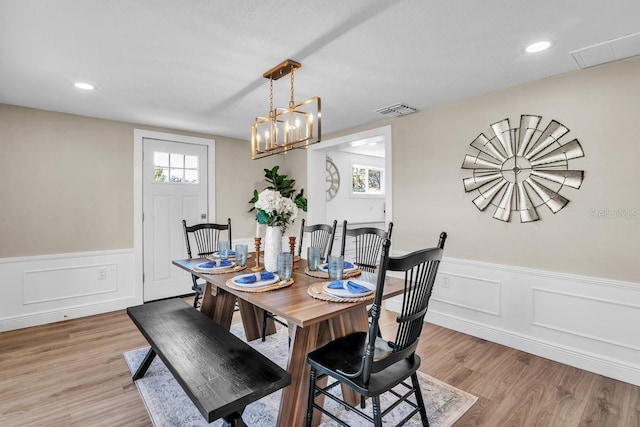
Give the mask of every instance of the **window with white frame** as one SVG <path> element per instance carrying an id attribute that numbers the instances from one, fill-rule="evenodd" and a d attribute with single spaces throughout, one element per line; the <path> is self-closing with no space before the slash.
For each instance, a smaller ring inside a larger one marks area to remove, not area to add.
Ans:
<path id="1" fill-rule="evenodd" d="M 352 164 L 352 195 L 385 195 L 384 180 L 384 168 L 364 165 Z"/>
<path id="2" fill-rule="evenodd" d="M 160 183 L 190 183 L 197 184 L 199 175 L 198 162 L 198 156 L 188 155 L 178 153 L 154 152 L 154 181 Z"/>

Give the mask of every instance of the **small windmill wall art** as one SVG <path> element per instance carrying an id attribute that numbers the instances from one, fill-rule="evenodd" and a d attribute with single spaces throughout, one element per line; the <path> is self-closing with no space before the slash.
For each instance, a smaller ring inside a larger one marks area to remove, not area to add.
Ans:
<path id="1" fill-rule="evenodd" d="M 478 192 L 473 202 L 479 210 L 484 211 L 493 205 L 493 218 L 509 223 L 512 212 L 520 217 L 521 223 L 534 222 L 540 219 L 537 209 L 544 205 L 555 214 L 566 206 L 570 200 L 560 194 L 566 187 L 579 190 L 584 178 L 584 171 L 570 168 L 568 161 L 585 156 L 578 139 L 573 139 L 563 143 L 562 139 L 570 132 L 568 128 L 556 120 L 551 120 L 544 130 L 538 129 L 543 117 L 535 115 L 521 115 L 519 127 L 511 127 L 508 118 L 489 125 L 494 135 L 489 137 L 482 133 L 469 145 L 477 152 L 473 154 L 466 154 L 461 169 L 472 170 L 472 176 L 463 179 L 465 192 Z"/>

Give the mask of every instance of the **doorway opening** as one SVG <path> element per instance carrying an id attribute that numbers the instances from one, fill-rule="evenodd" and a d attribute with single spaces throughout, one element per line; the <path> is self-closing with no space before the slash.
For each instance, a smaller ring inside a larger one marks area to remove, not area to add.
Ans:
<path id="1" fill-rule="evenodd" d="M 310 147 L 307 153 L 307 189 L 309 209 L 307 215 L 307 224 L 330 223 L 337 218 L 339 225 L 346 219 L 349 223 L 386 229 L 392 220 L 392 188 L 391 125 L 332 139 Z"/>

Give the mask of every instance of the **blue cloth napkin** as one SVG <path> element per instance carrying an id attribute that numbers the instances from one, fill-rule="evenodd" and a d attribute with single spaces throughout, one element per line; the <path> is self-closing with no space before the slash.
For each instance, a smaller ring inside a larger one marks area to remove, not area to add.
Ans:
<path id="1" fill-rule="evenodd" d="M 368 292 L 371 290 L 370 289 L 364 286 L 354 282 L 348 280 L 347 284 L 347 288 L 351 293 L 355 294 Z"/>
<path id="2" fill-rule="evenodd" d="M 258 273 L 251 275 L 242 276 L 235 279 L 234 280 L 235 282 L 243 284 L 249 284 L 254 283 L 258 280 L 257 278 L 258 274 L 260 277 L 259 281 L 266 280 L 270 280 L 275 278 L 275 277 L 274 273 L 270 272 L 260 272 L 262 273 Z"/>
<path id="3" fill-rule="evenodd" d="M 352 269 L 355 267 L 352 263 L 347 261 L 343 261 L 343 270 L 346 269 Z M 328 271 L 328 264 L 324 264 L 321 268 L 322 270 L 327 271 Z"/>
<path id="4" fill-rule="evenodd" d="M 363 293 L 371 291 L 366 287 L 352 281 L 347 281 L 346 286 L 347 284 L 347 289 L 350 293 L 355 294 Z M 343 281 L 339 280 L 329 282 L 328 288 L 335 289 L 344 289 Z"/>
<path id="5" fill-rule="evenodd" d="M 219 261 L 210 261 L 199 264 L 199 268 L 209 269 L 219 267 L 228 267 L 232 266 L 232 262 L 227 260 L 223 260 Z"/>
<path id="6" fill-rule="evenodd" d="M 209 262 L 205 262 L 198 265 L 198 267 L 203 268 L 213 268 L 217 266 L 215 261 L 207 261 Z"/>

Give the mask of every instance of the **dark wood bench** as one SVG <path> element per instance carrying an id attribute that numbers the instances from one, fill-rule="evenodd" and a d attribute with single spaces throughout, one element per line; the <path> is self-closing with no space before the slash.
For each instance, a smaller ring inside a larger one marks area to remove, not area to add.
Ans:
<path id="1" fill-rule="evenodd" d="M 208 422 L 222 418 L 231 426 L 244 426 L 241 416 L 246 405 L 292 383 L 290 374 L 231 333 L 181 299 L 170 299 L 128 308 L 127 313 L 152 347 L 133 377 L 134 381 L 142 377 L 157 354 Z"/>

